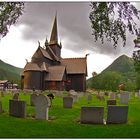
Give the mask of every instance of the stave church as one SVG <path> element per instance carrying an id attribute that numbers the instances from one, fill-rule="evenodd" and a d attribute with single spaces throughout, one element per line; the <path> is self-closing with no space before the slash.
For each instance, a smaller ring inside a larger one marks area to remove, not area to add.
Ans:
<path id="1" fill-rule="evenodd" d="M 86 86 L 87 66 L 87 56 L 80 58 L 62 58 L 61 55 L 62 43 L 58 43 L 57 22 L 57 16 L 55 16 L 50 38 L 50 41 L 46 40 L 44 44 L 44 48 L 39 45 L 37 49 L 33 55 L 31 59 L 31 62 L 27 62 L 21 74 L 21 85 L 22 89 L 27 89 L 46 90 L 61 90 L 59 91 L 65 90 L 70 91 L 68 90 L 82 91 L 86 91 Z"/>

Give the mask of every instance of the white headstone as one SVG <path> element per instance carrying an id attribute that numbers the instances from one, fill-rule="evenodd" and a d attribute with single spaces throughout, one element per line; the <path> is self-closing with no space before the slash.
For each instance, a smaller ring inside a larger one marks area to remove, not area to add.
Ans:
<path id="1" fill-rule="evenodd" d="M 73 90 L 70 90 L 69 93 L 71 95 L 75 95 L 73 96 L 77 95 L 77 92 Z"/>
<path id="2" fill-rule="evenodd" d="M 120 98 L 120 94 L 117 94 L 117 97 Z"/>
<path id="3" fill-rule="evenodd" d="M 130 93 L 124 92 L 120 94 L 120 104 L 128 104 L 129 98 L 129 94 Z"/>
<path id="4" fill-rule="evenodd" d="M 48 113 L 49 107 L 51 103 L 49 97 L 41 94 L 39 96 L 38 94 L 36 98 L 35 99 L 35 103 L 34 101 L 36 112 L 36 119 L 47 120 L 48 120 Z"/>
<path id="5" fill-rule="evenodd" d="M 74 95 L 70 97 L 74 98 L 73 99 L 73 103 L 76 103 L 78 100 L 78 95 Z"/>
<path id="6" fill-rule="evenodd" d="M 116 93 L 109 93 L 109 99 L 115 100 L 116 98 Z"/>
<path id="7" fill-rule="evenodd" d="M 138 93 L 137 92 L 137 97 L 140 98 L 140 89 Z"/>
<path id="8" fill-rule="evenodd" d="M 99 96 L 104 96 L 106 94 L 103 92 L 99 92 Z"/>

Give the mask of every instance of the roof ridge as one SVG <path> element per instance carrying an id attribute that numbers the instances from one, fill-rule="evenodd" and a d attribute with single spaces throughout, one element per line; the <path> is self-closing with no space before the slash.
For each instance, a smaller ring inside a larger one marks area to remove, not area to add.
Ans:
<path id="1" fill-rule="evenodd" d="M 63 65 L 56 65 L 54 66 L 47 66 L 50 67 L 66 67 Z"/>
<path id="2" fill-rule="evenodd" d="M 45 58 L 47 56 L 44 56 L 44 53 L 48 53 L 46 54 L 48 54 L 50 58 L 48 59 L 54 60 L 50 54 L 51 53 L 47 52 L 47 50 L 41 47 L 39 47 L 42 53 Z M 43 50 L 44 52 L 43 54 Z M 49 57 L 47 57 L 47 58 L 48 58 Z"/>
<path id="3" fill-rule="evenodd" d="M 49 45 L 48 48 L 52 54 L 56 61 L 59 61 L 59 58 L 58 58 L 50 47 Z"/>
<path id="4" fill-rule="evenodd" d="M 61 58 L 64 59 L 85 59 L 87 57 L 74 57 L 72 58 Z"/>

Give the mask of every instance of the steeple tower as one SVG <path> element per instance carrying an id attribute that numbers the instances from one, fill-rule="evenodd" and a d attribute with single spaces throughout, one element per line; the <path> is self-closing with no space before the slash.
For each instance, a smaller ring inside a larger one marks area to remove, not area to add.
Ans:
<path id="1" fill-rule="evenodd" d="M 61 48 L 62 46 L 58 44 L 58 39 L 57 26 L 57 13 L 56 13 L 54 21 L 52 30 L 50 40 L 48 44 L 48 45 L 52 50 L 57 57 L 61 58 Z"/>
<path id="2" fill-rule="evenodd" d="M 58 43 L 58 39 L 57 28 L 57 13 L 56 13 L 54 21 L 52 30 L 49 44 L 57 44 Z"/>

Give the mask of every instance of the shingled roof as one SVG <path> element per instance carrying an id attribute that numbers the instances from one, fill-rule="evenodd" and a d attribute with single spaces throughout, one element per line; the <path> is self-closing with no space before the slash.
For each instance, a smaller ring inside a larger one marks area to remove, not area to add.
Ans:
<path id="1" fill-rule="evenodd" d="M 49 54 L 50 53 L 41 47 L 38 48 L 41 50 L 41 51 L 44 57 L 45 57 L 51 60 L 54 60 L 54 58 L 51 58 L 53 57 Z"/>
<path id="2" fill-rule="evenodd" d="M 45 49 L 39 46 L 38 48 L 32 57 L 32 58 L 39 58 L 41 56 L 41 53 L 42 53 L 42 54 L 44 57 L 54 61 L 59 61 L 60 58 L 58 58 L 54 53 L 50 47 L 49 45 L 45 50 Z M 40 53 L 40 52 L 42 52 Z"/>
<path id="3" fill-rule="evenodd" d="M 41 71 L 40 67 L 35 63 L 29 62 L 28 61 L 24 68 L 24 73 L 26 71 L 30 71 L 28 70 L 33 71 Z"/>
<path id="4" fill-rule="evenodd" d="M 86 57 L 82 58 L 67 58 L 61 59 L 61 65 L 67 66 L 66 67 L 67 73 L 70 74 L 86 74 L 87 76 L 87 70 Z"/>
<path id="5" fill-rule="evenodd" d="M 51 66 L 49 67 L 48 68 L 48 73 L 46 77 L 45 78 L 46 81 L 62 81 L 66 68 L 65 66 Z"/>

